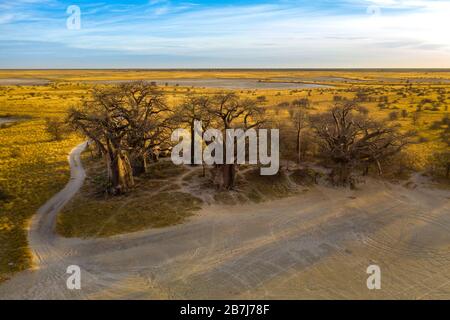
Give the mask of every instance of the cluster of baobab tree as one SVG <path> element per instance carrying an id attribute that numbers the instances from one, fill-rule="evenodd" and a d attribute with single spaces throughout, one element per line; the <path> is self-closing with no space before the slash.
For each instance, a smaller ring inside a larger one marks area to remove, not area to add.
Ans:
<path id="1" fill-rule="evenodd" d="M 246 130 L 258 127 L 267 122 L 264 115 L 263 101 L 259 99 L 242 98 L 234 93 L 224 93 L 211 96 L 204 95 L 187 97 L 183 103 L 175 109 L 175 116 L 172 118 L 176 124 L 182 123 L 188 126 L 191 133 L 191 148 L 194 148 L 194 126 L 196 121 L 201 121 L 203 127 L 203 131 L 209 127 L 218 129 L 224 132 L 229 129 L 239 129 Z M 225 189 L 233 189 L 235 185 L 237 163 L 227 163 L 225 147 L 227 143 L 226 139 L 235 139 L 223 133 L 223 164 L 215 165 L 214 175 L 216 184 Z M 191 163 L 194 163 L 194 151 L 191 149 Z"/>
<path id="2" fill-rule="evenodd" d="M 105 159 L 109 183 L 109 194 L 119 194 L 127 191 L 134 186 L 134 177 L 147 171 L 149 162 L 157 161 L 159 153 L 172 150 L 172 143 L 170 137 L 174 129 L 180 127 L 189 128 L 194 139 L 194 123 L 199 120 L 205 128 L 211 127 L 225 131 L 227 129 L 247 129 L 274 124 L 267 119 L 265 102 L 261 99 L 243 98 L 234 93 L 223 93 L 211 95 L 191 95 L 175 106 L 170 106 L 163 93 L 156 85 L 139 81 L 111 87 L 107 86 L 94 89 L 90 98 L 77 107 L 69 111 L 68 122 L 71 127 L 85 135 Z M 302 135 L 306 128 L 313 133 L 319 150 L 318 155 L 328 159 L 332 168 L 330 176 L 335 184 L 348 184 L 351 179 L 352 170 L 357 167 L 376 164 L 381 171 L 381 160 L 401 150 L 405 145 L 407 140 L 393 127 L 388 127 L 372 120 L 356 106 L 355 102 L 336 102 L 330 112 L 312 116 L 310 99 L 305 98 L 282 104 L 289 109 L 290 126 L 294 129 L 296 161 L 300 163 L 302 159 Z M 221 188 L 234 189 L 237 164 L 222 164 L 214 166 L 213 170 Z"/>
<path id="3" fill-rule="evenodd" d="M 170 136 L 173 129 L 183 126 L 190 128 L 194 140 L 194 121 L 201 121 L 205 127 L 210 126 L 219 129 L 242 128 L 243 130 L 260 126 L 263 122 L 263 114 L 264 108 L 260 107 L 255 99 L 242 98 L 233 93 L 226 93 L 209 96 L 189 96 L 178 106 L 170 107 L 161 91 L 153 84 L 141 81 L 110 87 L 94 88 L 91 98 L 83 102 L 79 108 L 72 108 L 69 112 L 68 121 L 73 128 L 83 133 L 89 140 L 93 142 L 99 152 L 105 159 L 108 175 L 110 193 L 119 194 L 128 191 L 134 184 L 133 177 L 147 171 L 148 162 L 157 159 L 159 153 L 170 150 L 172 146 Z M 215 171 L 220 173 L 221 187 L 228 189 L 234 188 L 236 170 L 233 164 L 216 165 Z"/>
<path id="4" fill-rule="evenodd" d="M 291 127 L 288 138 L 295 138 L 295 157 L 291 157 L 299 164 L 303 163 L 307 147 L 303 137 L 313 140 L 314 148 L 313 157 L 322 160 L 330 169 L 329 180 L 335 185 L 354 185 L 353 173 L 358 169 L 363 169 L 364 175 L 368 173 L 370 167 L 375 166 L 381 175 L 383 161 L 401 151 L 410 141 L 412 133 L 408 132 L 401 133 L 397 126 L 380 122 L 370 118 L 368 109 L 358 104 L 358 99 L 350 100 L 335 98 L 333 106 L 329 111 L 322 113 L 312 112 L 314 108 L 307 98 L 295 100 L 289 105 L 283 105 L 288 108 Z"/>

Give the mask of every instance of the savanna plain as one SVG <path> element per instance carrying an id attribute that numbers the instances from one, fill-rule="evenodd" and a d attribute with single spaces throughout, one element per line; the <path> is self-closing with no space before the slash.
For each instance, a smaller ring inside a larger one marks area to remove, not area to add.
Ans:
<path id="1" fill-rule="evenodd" d="M 0 299 L 399 299 L 450 299 L 450 70 L 230 70 L 0 70 Z M 257 165 L 222 166 L 174 165 L 170 159 L 170 131 L 175 127 L 190 127 L 192 120 L 198 118 L 211 127 L 247 127 L 280 129 L 280 171 L 274 176 L 261 176 Z M 110 137 L 108 124 L 116 126 L 140 118 L 139 112 L 150 107 L 157 113 L 146 116 L 141 129 Z M 68 290 L 66 268 L 77 264 L 82 270 L 82 290 Z M 381 290 L 369 290 L 366 284 L 368 265 L 379 265 L 382 275 Z M 109 121 L 121 111 L 120 122 Z M 105 116 L 101 121 L 89 121 L 101 114 Z M 120 104 L 139 110 L 134 114 Z"/>

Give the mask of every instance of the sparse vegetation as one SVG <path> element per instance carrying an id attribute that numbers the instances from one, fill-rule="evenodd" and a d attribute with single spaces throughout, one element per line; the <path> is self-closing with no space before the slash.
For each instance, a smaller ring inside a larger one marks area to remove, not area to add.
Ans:
<path id="1" fill-rule="evenodd" d="M 46 125 L 46 130 L 47 132 L 51 137 L 53 141 L 58 141 L 62 140 L 64 135 L 67 133 L 67 129 L 65 123 L 62 121 L 57 119 L 47 118 L 45 123 Z"/>

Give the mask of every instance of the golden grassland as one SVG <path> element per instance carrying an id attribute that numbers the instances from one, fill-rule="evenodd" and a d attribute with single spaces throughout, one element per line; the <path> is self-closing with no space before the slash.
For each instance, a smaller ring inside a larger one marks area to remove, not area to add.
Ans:
<path id="1" fill-rule="evenodd" d="M 67 153 L 82 139 L 72 135 L 67 137 L 62 141 L 54 142 L 46 132 L 44 117 L 64 117 L 64 112 L 68 105 L 62 97 L 69 93 L 63 92 L 53 93 L 53 88 L 35 87 L 20 88 L 16 87 L 0 88 L 0 116 L 11 115 L 19 119 L 18 123 L 0 128 L 0 187 L 2 194 L 0 201 L 0 280 L 12 273 L 29 267 L 30 259 L 27 247 L 26 232 L 25 228 L 29 219 L 42 204 L 67 183 L 69 175 L 69 169 L 67 163 Z M 72 93 L 72 102 L 75 102 L 74 93 Z"/>
<path id="2" fill-rule="evenodd" d="M 242 95 L 254 97 L 265 96 L 267 100 L 266 104 L 271 119 L 286 123 L 287 111 L 276 106 L 280 103 L 306 97 L 312 101 L 314 112 L 324 111 L 333 104 L 333 96 L 338 95 L 353 98 L 357 88 L 370 89 L 372 98 L 388 96 L 389 102 L 386 108 L 380 109 L 377 101 L 362 103 L 374 118 L 400 123 L 403 130 L 418 130 L 417 143 L 408 146 L 408 152 L 413 156 L 411 162 L 417 171 L 426 168 L 429 157 L 435 152 L 444 150 L 449 147 L 439 140 L 439 134 L 446 128 L 432 125 L 449 114 L 448 107 L 450 103 L 450 84 L 435 83 L 450 79 L 450 71 L 347 71 L 321 71 L 273 70 L 269 71 L 247 70 L 201 70 L 197 71 L 135 70 L 0 70 L 0 79 L 45 79 L 53 81 L 47 85 L 35 86 L 0 86 L 0 117 L 12 116 L 21 120 L 17 123 L 0 128 L 0 189 L 2 193 L 0 199 L 0 281 L 13 273 L 28 268 L 30 264 L 26 235 L 26 227 L 30 218 L 43 203 L 64 186 L 69 176 L 67 154 L 82 138 L 71 134 L 58 142 L 52 141 L 45 131 L 45 117 L 64 118 L 68 108 L 88 96 L 95 80 L 107 81 L 112 80 L 204 78 L 247 78 L 276 81 L 280 78 L 304 78 L 306 82 L 315 82 L 335 85 L 331 88 L 287 90 L 264 90 L 242 89 L 236 91 Z M 88 227 L 85 217 L 81 213 L 91 211 L 76 205 L 79 201 L 70 204 L 66 211 L 81 215 L 63 216 L 66 222 L 60 232 L 68 236 L 79 236 L 78 231 L 69 225 Z M 192 211 L 183 212 L 176 208 L 172 211 L 167 208 L 155 214 L 155 219 L 146 220 L 145 227 L 165 226 L 183 221 Z M 213 94 L 224 90 L 175 87 L 163 87 L 170 104 L 174 104 L 190 93 Z M 425 104 L 415 125 L 411 116 L 423 99 L 438 100 L 438 90 L 443 91 L 445 99 L 437 109 Z M 198 206 L 198 202 L 177 192 L 182 204 L 194 209 Z M 126 230 L 104 230 L 98 235 L 102 236 L 142 229 L 140 225 Z M 409 115 L 393 120 L 388 120 L 389 113 L 407 110 Z M 158 189 L 163 196 L 152 200 L 162 202 L 172 199 L 170 193 Z M 406 78 L 422 80 L 407 89 Z M 127 211 L 120 216 L 128 221 L 133 212 Z M 325 77 L 345 78 L 345 81 L 331 81 Z M 115 207 L 126 203 L 126 199 L 118 199 Z M 96 203 L 103 203 L 105 211 L 110 204 L 100 200 Z M 157 183 L 155 180 L 141 183 Z M 97 218 L 103 218 L 101 212 Z M 100 231 L 92 229 L 92 233 Z"/>

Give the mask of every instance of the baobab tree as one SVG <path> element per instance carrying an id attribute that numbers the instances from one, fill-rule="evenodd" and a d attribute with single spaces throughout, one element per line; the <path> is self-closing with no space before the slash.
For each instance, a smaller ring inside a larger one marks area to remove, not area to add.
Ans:
<path id="1" fill-rule="evenodd" d="M 187 125 L 189 127 L 191 140 L 191 164 L 195 163 L 194 159 L 195 155 L 194 149 L 195 147 L 195 135 L 199 133 L 195 133 L 195 125 L 196 121 L 201 121 L 203 132 L 210 126 L 212 119 L 212 115 L 209 111 L 212 101 L 210 97 L 206 96 L 190 95 L 176 108 L 174 114 L 173 118 L 174 122 Z"/>
<path id="2" fill-rule="evenodd" d="M 342 104 L 338 103 L 332 108 L 330 112 L 315 117 L 312 125 L 317 136 L 321 148 L 322 156 L 326 159 L 331 161 L 333 165 L 330 175 L 331 181 L 337 185 L 353 185 L 352 171 L 354 168 L 363 166 L 367 168 L 372 164 L 376 164 L 380 175 L 382 172 L 381 161 L 393 155 L 402 150 L 408 142 L 409 134 L 400 134 L 395 126 L 387 126 L 382 123 L 372 120 L 365 115 L 357 112 L 357 106 L 352 102 Z"/>
<path id="3" fill-rule="evenodd" d="M 171 112 L 162 94 L 154 84 L 148 84 L 142 81 L 121 84 L 118 89 L 118 94 L 124 97 L 118 105 L 118 110 L 127 125 L 126 129 L 126 149 L 130 155 L 130 160 L 134 175 L 138 175 L 142 173 L 147 172 L 147 168 L 149 159 L 155 159 L 155 150 L 163 151 L 168 150 L 170 146 L 167 142 L 169 140 L 171 128 Z"/>
<path id="4" fill-rule="evenodd" d="M 113 194 L 118 194 L 128 191 L 134 184 L 133 173 L 138 174 L 146 170 L 147 158 L 154 148 L 167 140 L 163 135 L 168 132 L 167 119 L 166 115 L 169 111 L 162 96 L 154 85 L 149 85 L 144 82 L 136 82 L 108 88 L 97 88 L 93 90 L 92 99 L 83 102 L 81 108 L 72 108 L 69 112 L 68 121 L 74 129 L 80 131 L 94 143 L 105 158 L 110 185 L 109 192 Z"/>
<path id="5" fill-rule="evenodd" d="M 259 106 L 257 101 L 253 99 L 241 98 L 233 93 L 225 93 L 216 95 L 212 98 L 208 108 L 208 111 L 217 121 L 224 133 L 228 129 L 239 129 L 246 130 L 260 126 L 264 121 L 264 109 Z M 221 185 L 226 189 L 233 189 L 235 185 L 236 167 L 236 163 L 228 164 L 226 162 L 226 156 L 225 147 L 229 138 L 226 134 L 223 134 L 224 139 L 223 144 L 224 150 L 223 154 L 224 158 L 223 164 L 216 166 L 220 169 L 222 176 L 222 180 Z"/>
<path id="6" fill-rule="evenodd" d="M 81 132 L 96 145 L 105 159 L 109 181 L 108 192 L 112 194 L 120 194 L 129 190 L 134 184 L 129 156 L 126 150 L 124 141 L 126 133 L 125 129 L 127 125 L 124 121 L 122 117 L 117 111 L 114 100 L 110 100 L 107 93 L 102 90 L 95 90 L 93 94 L 94 99 L 91 101 L 85 101 L 80 109 L 70 109 L 68 120 L 72 127 Z"/>

